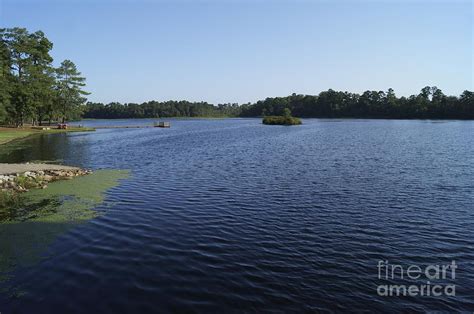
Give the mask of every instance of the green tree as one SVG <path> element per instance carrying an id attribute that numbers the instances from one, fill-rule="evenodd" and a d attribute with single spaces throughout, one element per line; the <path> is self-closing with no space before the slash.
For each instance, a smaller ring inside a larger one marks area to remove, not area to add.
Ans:
<path id="1" fill-rule="evenodd" d="M 460 113 L 460 115 L 466 119 L 474 119 L 474 93 L 470 91 L 465 90 L 461 95 L 454 108 L 453 109 L 454 113 Z"/>
<path id="2" fill-rule="evenodd" d="M 9 97 L 11 104 L 11 106 L 5 108 L 16 126 L 22 126 L 28 110 L 28 90 L 25 77 L 26 75 L 26 70 L 30 62 L 30 55 L 31 41 L 28 32 L 23 28 L 11 28 L 9 29 L 1 29 L 0 32 L 4 46 L 8 49 L 10 58 L 9 63 Z"/>
<path id="3" fill-rule="evenodd" d="M 46 118 L 51 122 L 55 108 L 54 105 L 54 99 L 55 95 L 54 87 L 55 83 L 54 70 L 52 67 L 48 67 L 44 68 L 39 68 L 34 72 L 32 76 L 33 80 L 32 85 L 32 97 L 34 113 L 33 124 L 37 123 L 41 125 L 43 120 Z"/>
<path id="4" fill-rule="evenodd" d="M 10 72 L 11 62 L 10 53 L 6 42 L 3 35 L 4 31 L 0 29 L 0 122 L 4 122 L 8 118 L 7 113 L 7 108 L 10 103 Z"/>
<path id="5" fill-rule="evenodd" d="M 82 89 L 85 85 L 85 79 L 77 69 L 74 63 L 69 60 L 64 60 L 61 64 L 59 68 L 56 69 L 57 91 L 57 99 L 56 99 L 63 123 L 67 120 L 71 118 L 79 117 L 81 113 L 81 109 L 86 100 L 84 96 L 90 94 Z"/>
<path id="6" fill-rule="evenodd" d="M 22 126 L 26 119 L 31 117 L 34 122 L 37 118 L 35 117 L 37 105 L 43 101 L 45 90 L 52 88 L 52 82 L 50 73 L 52 68 L 51 64 L 53 60 L 49 53 L 53 45 L 45 36 L 43 32 L 39 31 L 30 34 L 25 28 L 11 28 L 9 29 L 0 29 L 0 34 L 2 45 L 1 50 L 7 49 L 9 57 L 8 72 L 10 73 L 5 74 L 8 83 L 9 105 L 6 110 L 16 126 Z"/>

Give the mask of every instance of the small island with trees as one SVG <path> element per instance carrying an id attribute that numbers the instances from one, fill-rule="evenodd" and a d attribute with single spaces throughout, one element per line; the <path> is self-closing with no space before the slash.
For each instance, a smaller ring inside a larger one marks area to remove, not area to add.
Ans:
<path id="1" fill-rule="evenodd" d="M 291 112 L 289 108 L 284 108 L 283 113 L 282 115 L 276 116 L 266 116 L 264 115 L 262 122 L 263 124 L 270 125 L 298 125 L 302 124 L 301 120 L 298 118 L 291 116 Z"/>

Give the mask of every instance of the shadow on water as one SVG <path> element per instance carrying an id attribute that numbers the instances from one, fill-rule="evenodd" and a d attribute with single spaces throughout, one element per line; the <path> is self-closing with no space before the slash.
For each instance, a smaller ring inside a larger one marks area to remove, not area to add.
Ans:
<path id="1" fill-rule="evenodd" d="M 67 141 L 67 136 L 64 134 L 58 134 L 54 136 L 38 134 L 40 135 L 34 135 L 23 139 L 19 139 L 3 145 L 0 150 L 0 161 L 10 163 L 26 162 L 34 160 L 53 160 L 57 159 L 58 154 L 56 150 L 51 148 L 58 146 L 62 142 Z"/>
<path id="2" fill-rule="evenodd" d="M 47 189 L 41 190 L 33 190 L 22 195 L 19 209 L 0 209 L 0 215 L 4 220 L 0 222 L 0 280 L 7 283 L 0 285 L 0 292 L 9 294 L 18 295 L 14 288 L 7 285 L 13 271 L 33 265 L 46 257 L 44 253 L 48 247 L 57 237 L 76 226 L 98 216 L 101 213 L 92 209 L 104 201 L 104 192 L 117 185 L 120 180 L 128 177 L 128 171 L 110 170 L 99 170 L 90 175 L 67 181 L 59 181 L 51 183 Z"/>
<path id="3" fill-rule="evenodd" d="M 58 223 L 34 221 L 28 221 L 24 222 L 6 223 L 0 224 L 0 293 L 10 295 L 15 295 L 18 291 L 7 283 L 13 278 L 12 271 L 31 266 L 35 264 L 45 257 L 44 253 L 49 245 L 60 235 L 80 223 L 79 221 Z"/>
<path id="4" fill-rule="evenodd" d="M 61 133 L 59 134 L 37 134 L 21 139 L 15 140 L 6 144 L 1 145 L 0 150 L 0 162 L 9 163 L 18 163 L 38 161 L 47 162 L 59 162 L 70 156 L 74 156 L 74 159 L 79 162 L 84 159 L 87 153 L 85 142 L 78 139 L 88 138 L 81 133 Z"/>

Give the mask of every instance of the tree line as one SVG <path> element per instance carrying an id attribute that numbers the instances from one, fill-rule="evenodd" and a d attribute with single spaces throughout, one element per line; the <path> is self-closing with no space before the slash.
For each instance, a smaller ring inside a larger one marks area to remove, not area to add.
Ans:
<path id="1" fill-rule="evenodd" d="M 74 63 L 69 60 L 64 60 L 57 68 L 53 66 L 53 59 L 50 54 L 54 44 L 40 30 L 30 34 L 25 28 L 0 28 L 0 122 L 19 127 L 28 122 L 34 125 L 40 125 L 44 122 L 61 121 L 77 118 L 82 115 L 83 105 L 86 100 L 84 96 L 89 94 L 82 89 L 85 85 L 85 79 L 77 69 Z"/>
<path id="2" fill-rule="evenodd" d="M 89 102 L 86 104 L 83 117 L 86 118 L 109 119 L 134 118 L 149 118 L 172 117 L 236 117 L 240 115 L 240 108 L 238 104 L 220 104 L 215 106 L 206 102 L 172 101 L 166 101 L 162 102 L 154 101 L 149 101 L 141 104 L 131 103 L 122 104 L 117 102 L 113 102 L 108 104 Z"/>
<path id="3" fill-rule="evenodd" d="M 254 104 L 241 106 L 240 116 L 247 117 L 273 115 L 282 115 L 286 107 L 290 109 L 293 115 L 298 117 L 345 118 L 343 117 L 368 118 L 420 119 L 474 119 L 474 99 L 473 92 L 465 90 L 459 97 L 445 95 L 439 88 L 427 86 L 423 88 L 419 94 L 406 97 L 396 97 L 394 90 L 390 88 L 387 92 L 381 91 L 366 91 L 361 95 L 353 93 L 330 90 L 322 92 L 318 95 L 299 95 L 295 94 L 285 97 L 266 98 L 265 100 L 258 101 Z"/>
<path id="4" fill-rule="evenodd" d="M 85 110 L 84 117 L 89 118 L 146 118 L 173 117 L 242 117 L 275 116 L 284 115 L 285 109 L 289 109 L 294 116 L 308 118 L 383 118 L 406 119 L 474 119 L 474 100 L 473 93 L 466 90 L 458 97 L 445 95 L 439 88 L 427 86 L 423 88 L 419 94 L 406 97 L 397 97 L 393 89 L 386 91 L 366 91 L 362 94 L 337 91 L 331 89 L 322 92 L 318 95 L 303 95 L 295 94 L 285 97 L 266 98 L 253 104 L 220 104 L 216 106 L 204 102 L 170 101 L 162 102 L 152 101 L 139 104 L 132 103 L 122 104 L 114 102 L 105 105 L 101 103 L 87 103 Z"/>
<path id="5" fill-rule="evenodd" d="M 372 118 L 420 119 L 474 119 L 474 98 L 472 92 L 466 90 L 459 96 L 447 96 L 437 87 L 426 86 L 416 95 L 397 97 L 393 89 L 386 91 L 366 91 L 361 94 L 337 91 L 330 89 L 315 95 L 292 94 L 286 97 L 275 97 L 241 105 L 230 103 L 214 105 L 204 102 L 174 101 L 150 101 L 139 104 L 135 103 L 122 104 L 114 102 L 108 104 L 89 102 L 85 104 L 88 93 L 83 90 L 85 79 L 71 60 L 64 60 L 56 69 L 53 65 L 53 59 L 50 54 L 53 45 L 41 30 L 30 34 L 25 28 L 0 28 L 0 123 L 18 126 L 28 123 L 40 126 L 43 122 L 62 121 L 81 118 L 102 118 L 106 119 L 121 118 L 197 117 L 249 117 L 282 115 L 288 108 L 294 116 L 307 118 L 314 117 L 341 118 L 339 117 Z"/>

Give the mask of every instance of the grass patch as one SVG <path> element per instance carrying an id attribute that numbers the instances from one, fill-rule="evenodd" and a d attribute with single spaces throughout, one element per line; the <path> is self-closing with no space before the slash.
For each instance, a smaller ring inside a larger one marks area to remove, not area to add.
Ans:
<path id="1" fill-rule="evenodd" d="M 0 145 L 10 142 L 14 140 L 24 138 L 31 135 L 38 134 L 51 134 L 73 132 L 86 132 L 95 131 L 95 128 L 79 127 L 70 127 L 67 129 L 55 129 L 53 125 L 50 130 L 44 130 L 41 128 L 36 127 L 14 128 L 0 128 Z"/>
<path id="2" fill-rule="evenodd" d="M 34 133 L 36 132 L 32 130 L 31 131 L 27 130 L 23 130 L 13 131 L 2 129 L 0 127 L 0 144 L 3 144 L 11 141 L 17 139 L 26 137 Z"/>
<path id="3" fill-rule="evenodd" d="M 43 182 L 42 177 L 39 176 L 35 177 L 29 177 L 23 175 L 16 177 L 16 179 L 15 180 L 17 184 L 18 185 L 24 189 L 30 190 L 28 189 L 36 188 L 41 186 Z"/>
<path id="4" fill-rule="evenodd" d="M 10 191 L 0 191 L 0 221 L 4 220 L 8 218 L 9 214 L 8 212 L 12 209 L 19 208 L 21 205 L 20 195 L 17 193 Z"/>

